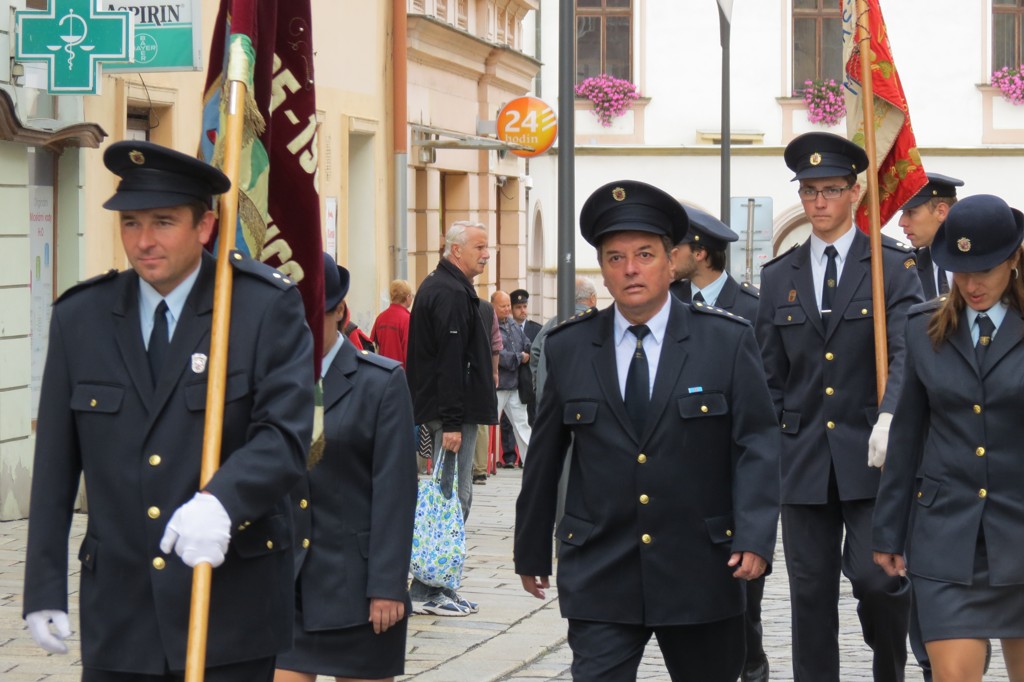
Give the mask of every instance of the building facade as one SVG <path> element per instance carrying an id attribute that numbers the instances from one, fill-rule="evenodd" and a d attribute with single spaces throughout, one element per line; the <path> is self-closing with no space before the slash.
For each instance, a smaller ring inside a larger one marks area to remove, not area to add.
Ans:
<path id="1" fill-rule="evenodd" d="M 717 2 L 669 3 L 652 0 L 576 0 L 576 81 L 603 71 L 638 84 L 641 98 L 609 127 L 600 127 L 587 100 L 576 100 L 576 215 L 592 189 L 620 177 L 655 183 L 687 203 L 718 215 L 720 206 L 721 50 Z M 981 0 L 969 3 L 937 0 L 924 9 L 914 3 L 881 0 L 894 57 L 906 92 L 913 124 L 925 169 L 965 179 L 962 195 L 989 193 L 1000 195 L 1013 205 L 1024 205 L 1016 178 L 1024 160 L 1024 107 L 1011 105 L 989 84 L 992 70 L 1021 66 L 1023 3 L 1019 0 Z M 837 0 L 770 0 L 734 3 L 731 26 L 731 195 L 745 205 L 746 198 L 770 199 L 770 242 L 752 254 L 755 283 L 759 262 L 805 238 L 809 230 L 781 152 L 794 136 L 811 129 L 846 134 L 845 120 L 832 128 L 810 123 L 800 92 L 805 81 L 842 77 L 842 14 Z M 527 210 L 532 222 L 546 227 L 532 246 L 542 264 L 533 270 L 546 312 L 554 313 L 556 250 L 556 162 L 553 156 L 530 161 L 534 185 Z M 540 14 L 543 98 L 554 106 L 557 102 L 558 58 L 558 18 L 554 3 L 546 3 Z M 577 238 L 577 270 L 593 272 L 597 266 L 594 250 Z M 732 263 L 744 263 L 747 253 L 739 243 L 731 253 Z M 745 228 L 747 215 L 733 211 L 732 227 Z M 903 235 L 893 220 L 885 233 Z"/>

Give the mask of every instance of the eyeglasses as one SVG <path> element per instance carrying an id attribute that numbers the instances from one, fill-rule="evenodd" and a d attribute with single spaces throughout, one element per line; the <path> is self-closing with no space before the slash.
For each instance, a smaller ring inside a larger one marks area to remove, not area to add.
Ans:
<path id="1" fill-rule="evenodd" d="M 852 185 L 837 187 L 827 187 L 821 190 L 816 190 L 811 187 L 802 187 L 798 189 L 798 194 L 803 201 L 815 201 L 819 194 L 823 196 L 826 200 L 834 200 L 840 198 L 844 191 L 851 189 Z"/>

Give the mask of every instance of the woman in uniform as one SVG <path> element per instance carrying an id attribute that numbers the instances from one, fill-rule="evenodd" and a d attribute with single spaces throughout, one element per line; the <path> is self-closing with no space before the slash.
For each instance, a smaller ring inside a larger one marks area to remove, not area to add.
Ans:
<path id="1" fill-rule="evenodd" d="M 296 522 L 296 613 L 293 650 L 278 656 L 275 682 L 313 682 L 318 675 L 334 676 L 339 681 L 390 680 L 404 672 L 407 623 L 410 610 L 407 584 L 417 492 L 417 475 L 411 397 L 400 363 L 356 348 L 338 329 L 350 280 L 349 272 L 324 254 L 325 305 L 324 350 L 322 369 L 325 449 L 321 458 L 312 457 L 306 479 L 293 493 Z"/>
<path id="2" fill-rule="evenodd" d="M 988 638 L 1001 638 L 1010 680 L 1024 680 L 1024 516 L 1024 323 L 1024 284 L 1021 277 L 1021 245 L 1024 234 L 1024 216 L 997 197 L 978 194 L 954 204 L 931 246 L 935 264 L 954 275 L 950 295 L 912 308 L 907 323 L 905 376 L 893 423 L 873 521 L 874 559 L 890 576 L 911 574 L 920 623 L 936 682 L 982 681 Z"/>

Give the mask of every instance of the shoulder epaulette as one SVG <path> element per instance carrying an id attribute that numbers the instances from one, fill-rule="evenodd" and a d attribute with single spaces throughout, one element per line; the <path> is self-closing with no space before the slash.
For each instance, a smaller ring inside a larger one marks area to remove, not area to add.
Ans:
<path id="1" fill-rule="evenodd" d="M 696 302 L 690 304 L 694 312 L 713 315 L 733 320 L 740 323 L 749 325 L 751 323 L 741 316 L 726 310 L 700 302 Z"/>
<path id="2" fill-rule="evenodd" d="M 100 283 L 114 278 L 119 274 L 117 269 L 111 269 L 105 273 L 80 282 L 72 286 L 59 296 L 54 302 L 54 304 L 61 302 L 74 294 L 85 289 Z"/>
<path id="3" fill-rule="evenodd" d="M 590 307 L 583 311 L 574 315 L 555 325 L 548 331 L 548 334 L 552 334 L 569 327 L 577 323 L 584 321 L 593 317 L 598 311 L 598 307 Z"/>
<path id="4" fill-rule="evenodd" d="M 794 244 L 791 248 L 779 254 L 775 257 L 767 261 L 761 265 L 762 269 L 779 261 L 794 251 L 799 248 L 800 244 Z"/>
<path id="5" fill-rule="evenodd" d="M 245 273 L 266 281 L 282 289 L 290 288 L 296 284 L 292 278 L 269 266 L 248 256 L 237 250 L 233 250 L 230 255 L 230 262 L 237 271 Z"/>
<path id="6" fill-rule="evenodd" d="M 901 253 L 914 253 L 915 251 L 914 247 L 908 243 L 894 239 L 886 235 L 882 235 L 882 245 L 887 248 L 895 250 Z"/>
<path id="7" fill-rule="evenodd" d="M 401 363 L 397 361 L 366 350 L 359 350 L 356 354 L 357 359 L 382 368 L 389 371 L 392 371 L 397 368 L 401 367 Z"/>
<path id="8" fill-rule="evenodd" d="M 943 305 L 949 296 L 946 295 L 942 295 L 921 303 L 915 304 L 908 309 L 908 317 L 924 313 L 929 313 L 933 312 Z"/>
<path id="9" fill-rule="evenodd" d="M 749 282 L 740 282 L 740 291 L 759 300 L 760 292 L 758 288 Z"/>

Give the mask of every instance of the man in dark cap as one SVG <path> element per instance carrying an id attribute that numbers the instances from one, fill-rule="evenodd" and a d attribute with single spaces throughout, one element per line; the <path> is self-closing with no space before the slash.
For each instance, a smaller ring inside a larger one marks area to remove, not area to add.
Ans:
<path id="1" fill-rule="evenodd" d="M 957 188 L 965 185 L 962 180 L 935 173 L 927 173 L 928 184 L 904 205 L 899 223 L 907 239 L 917 250 L 917 266 L 925 298 L 929 299 L 948 293 L 952 273 L 947 273 L 933 264 L 930 249 L 934 237 L 939 227 L 945 219 L 949 209 L 957 202 Z"/>
<path id="2" fill-rule="evenodd" d="M 533 343 L 541 329 L 541 325 L 534 320 L 528 319 L 529 293 L 524 289 L 516 289 L 510 293 L 513 320 L 521 327 L 529 342 Z M 527 365 L 520 372 L 518 390 L 520 399 L 527 408 L 528 423 L 532 428 L 535 418 L 536 398 L 532 372 Z M 503 429 L 507 419 L 503 419 L 502 424 Z"/>
<path id="3" fill-rule="evenodd" d="M 686 207 L 691 227 L 682 241 L 677 246 L 672 270 L 676 279 L 669 289 L 684 302 L 700 302 L 734 314 L 752 323 L 756 315 L 759 297 L 758 289 L 748 282 L 738 283 L 726 270 L 726 254 L 728 244 L 737 240 L 739 236 L 725 224 L 710 214 L 692 207 Z M 769 663 L 763 649 L 763 629 L 761 621 L 761 606 L 766 578 L 762 576 L 747 583 L 747 609 L 745 619 L 746 658 L 740 682 L 766 682 L 769 678 Z"/>
<path id="4" fill-rule="evenodd" d="M 756 314 L 759 297 L 758 289 L 748 282 L 738 283 L 726 270 L 726 254 L 728 244 L 737 240 L 738 235 L 718 219 L 699 209 L 688 207 L 687 211 L 690 221 L 690 229 L 683 241 L 677 244 L 677 255 L 673 264 L 673 270 L 676 280 L 669 289 L 684 302 L 701 302 L 731 312 L 752 322 Z"/>
<path id="5" fill-rule="evenodd" d="M 563 516 L 554 533 L 560 542 L 558 583 L 561 614 L 567 618 L 574 680 L 634 680 L 647 641 L 656 635 L 672 679 L 736 682 L 744 661 L 744 582 L 762 576 L 773 555 L 776 534 L 779 434 L 752 329 L 739 318 L 703 304 L 685 305 L 670 295 L 672 246 L 683 239 L 689 223 L 685 209 L 667 193 L 644 183 L 625 180 L 602 186 L 586 201 L 579 220 L 583 237 L 597 248 L 602 275 L 615 304 L 601 311 L 588 311 L 552 329 L 546 337 L 547 376 L 517 508 L 514 558 L 525 590 L 542 599 L 549 580 L 558 484 L 569 443 L 574 443 Z"/>
<path id="6" fill-rule="evenodd" d="M 201 490 L 199 476 L 203 441 L 216 259 L 205 251 L 215 225 L 212 198 L 228 189 L 229 181 L 219 170 L 191 157 L 148 142 L 117 142 L 105 150 L 104 161 L 122 180 L 105 207 L 119 212 L 121 239 L 132 270 L 108 273 L 70 288 L 54 303 L 39 412 L 25 577 L 24 614 L 35 641 L 49 653 L 67 651 L 67 541 L 80 475 L 84 474 L 90 505 L 87 531 L 79 551 L 82 666 L 84 682 L 180 681 L 185 661 L 193 567 L 204 561 L 214 566 L 205 677 L 208 682 L 271 680 L 275 655 L 290 646 L 294 602 L 290 521 L 286 495 L 303 474 L 312 428 L 313 374 L 312 341 L 297 288 L 286 276 L 237 252 L 231 254 L 233 293 L 220 468 Z"/>
<path id="7" fill-rule="evenodd" d="M 799 183 L 798 193 L 812 230 L 808 241 L 769 262 L 763 269 L 756 331 L 762 347 L 765 369 L 782 432 L 782 525 L 792 603 L 794 680 L 806 682 L 839 681 L 838 618 L 839 572 L 851 580 L 865 641 L 874 649 L 874 680 L 903 680 L 910 595 L 907 581 L 888 577 L 872 560 L 870 543 L 871 519 L 880 471 L 868 465 L 883 449 L 900 386 L 904 353 L 904 332 L 907 309 L 922 298 L 912 250 L 884 236 L 881 255 L 884 265 L 888 351 L 888 386 L 880 402 L 876 390 L 869 238 L 853 227 L 853 211 L 861 194 L 856 175 L 868 167 L 864 149 L 841 137 L 826 133 L 808 133 L 795 138 L 785 149 L 785 161 Z"/>

